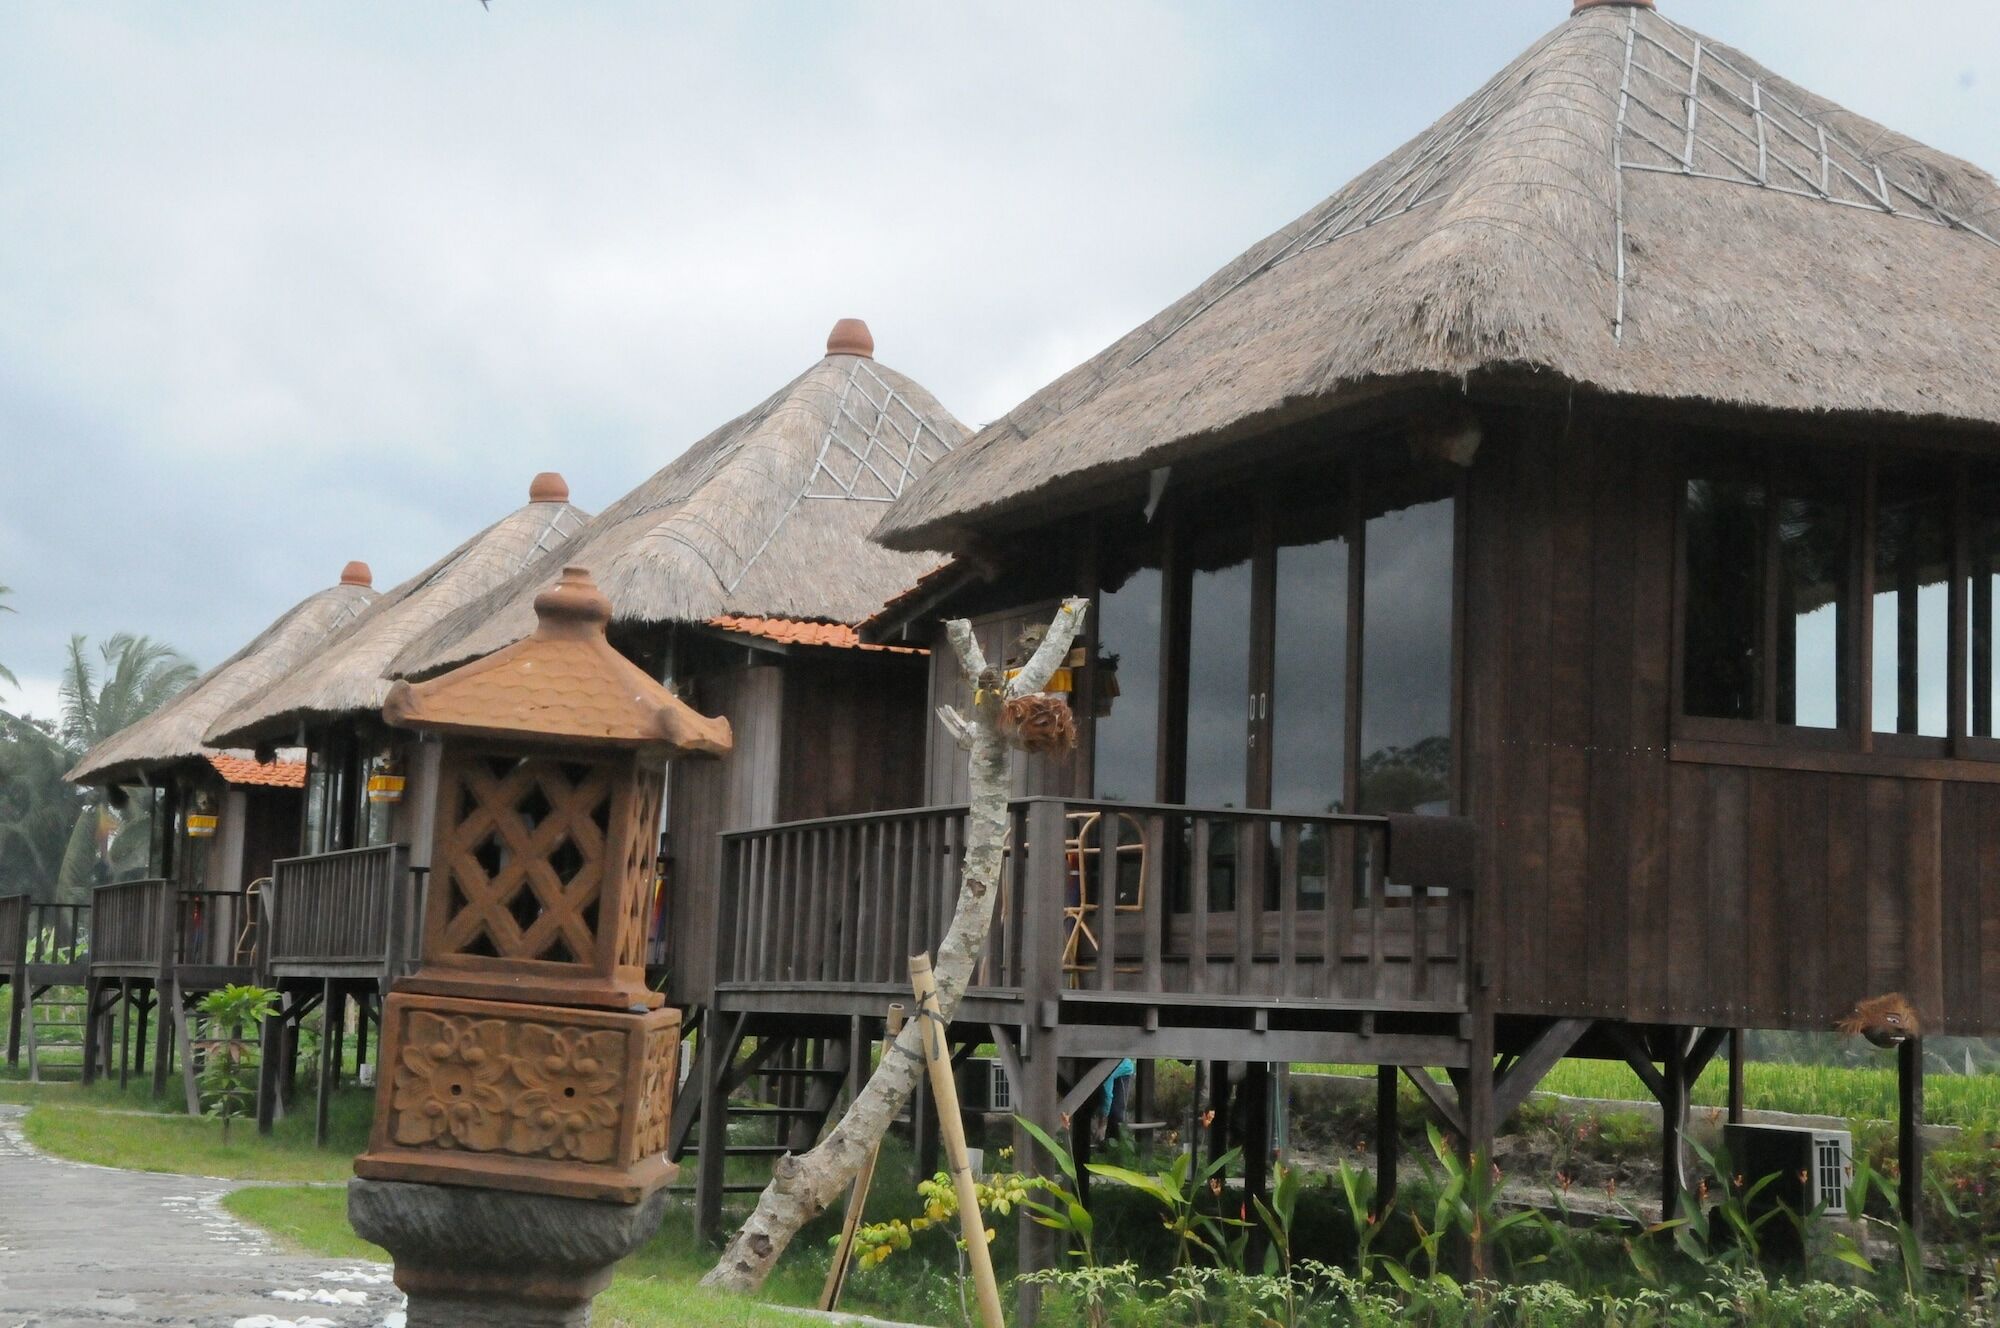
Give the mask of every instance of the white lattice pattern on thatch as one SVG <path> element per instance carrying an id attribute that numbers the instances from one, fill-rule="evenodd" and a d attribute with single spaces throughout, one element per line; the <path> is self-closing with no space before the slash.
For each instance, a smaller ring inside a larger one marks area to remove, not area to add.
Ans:
<path id="1" fill-rule="evenodd" d="M 913 475 L 951 450 L 951 445 L 870 367 L 868 360 L 856 358 L 852 366 L 833 417 L 819 447 L 813 471 L 801 496 L 805 498 L 889 502 L 899 497 Z"/>

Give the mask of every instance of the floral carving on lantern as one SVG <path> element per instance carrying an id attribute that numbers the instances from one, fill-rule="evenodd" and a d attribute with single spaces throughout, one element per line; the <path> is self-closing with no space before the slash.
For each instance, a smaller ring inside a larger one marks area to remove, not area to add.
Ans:
<path id="1" fill-rule="evenodd" d="M 523 1089 L 512 1102 L 513 1125 L 507 1145 L 510 1152 L 589 1162 L 603 1162 L 614 1156 L 619 1115 L 617 1093 L 624 1074 L 625 1041 L 618 1033 L 528 1024 L 520 1026 L 513 1070 Z"/>
<path id="2" fill-rule="evenodd" d="M 499 1147 L 505 1134 L 508 1095 L 502 1086 L 508 1074 L 507 1029 L 501 1021 L 414 1011 L 396 1074 L 392 1102 L 395 1112 L 395 1142 L 407 1146 L 431 1145 L 485 1151 Z"/>

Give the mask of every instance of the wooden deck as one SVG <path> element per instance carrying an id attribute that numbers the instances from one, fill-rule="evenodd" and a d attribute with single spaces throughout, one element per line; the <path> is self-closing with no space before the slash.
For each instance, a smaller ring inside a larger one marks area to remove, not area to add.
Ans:
<path id="1" fill-rule="evenodd" d="M 419 872 L 411 870 L 407 846 L 393 844 L 279 860 L 274 864 L 272 880 L 262 893 L 268 928 L 260 968 L 272 980 L 303 978 L 337 979 L 374 978 L 384 985 L 406 972 L 420 956 L 423 918 L 423 890 Z"/>
<path id="2" fill-rule="evenodd" d="M 1034 797 L 1013 804 L 1005 872 L 988 945 L 957 1021 L 1054 1032 L 1061 1055 L 1293 1060 L 1377 1058 L 1389 1037 L 1406 1064 L 1464 1065 L 1473 837 L 1464 822 L 1449 818 L 1283 815 L 1270 812 Z M 879 1017 L 890 1000 L 908 996 L 906 960 L 939 944 L 962 883 L 966 808 L 957 805 L 808 821 L 725 834 L 712 1006 L 716 1011 L 828 1021 Z"/>

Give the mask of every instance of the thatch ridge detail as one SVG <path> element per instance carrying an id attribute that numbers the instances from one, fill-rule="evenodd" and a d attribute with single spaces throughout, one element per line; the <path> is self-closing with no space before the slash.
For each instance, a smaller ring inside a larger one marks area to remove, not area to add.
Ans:
<path id="1" fill-rule="evenodd" d="M 881 513 L 919 476 L 970 433 L 920 385 L 873 359 L 830 354 L 750 410 L 718 428 L 591 520 L 561 554 L 545 557 L 510 581 L 465 605 L 413 641 L 389 666 L 391 675 L 421 677 L 522 640 L 534 629 L 533 599 L 568 564 L 585 567 L 611 601 L 616 624 L 704 623 L 725 614 L 855 623 L 932 567 L 936 559 L 888 550 L 868 538 Z"/>
<path id="2" fill-rule="evenodd" d="M 1640 8 L 1598 6 L 1564 22 L 1427 130 L 1111 346 L 1032 396 L 914 484 L 876 531 L 893 548 L 967 548 L 975 527 L 1086 487 L 1222 446 L 1276 418 L 1296 418 L 1392 382 L 1460 380 L 1483 370 L 1519 370 L 1604 393 L 1779 411 L 1893 416 L 1990 427 L 2000 422 L 2000 191 L 1986 171 L 1893 132 L 1777 76 L 1744 54 Z M 1785 134 L 1826 131 L 1831 146 L 1824 194 L 1760 183 L 1737 143 L 1757 144 L 1751 88 L 1766 105 L 1767 179 L 1792 181 L 1777 152 L 1800 150 Z M 1681 159 L 1667 160 L 1656 143 L 1674 144 L 1648 107 L 1674 111 L 1660 90 L 1678 78 L 1697 92 L 1692 134 L 1680 105 Z"/>

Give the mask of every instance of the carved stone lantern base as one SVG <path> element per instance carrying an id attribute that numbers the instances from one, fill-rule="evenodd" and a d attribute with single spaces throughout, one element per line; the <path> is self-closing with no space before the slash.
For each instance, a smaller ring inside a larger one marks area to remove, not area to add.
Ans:
<path id="1" fill-rule="evenodd" d="M 581 1328 L 589 1323 L 591 1299 L 609 1283 L 613 1265 L 646 1241 L 661 1223 L 668 1195 L 659 1189 L 637 1205 L 456 1186 L 356 1179 L 349 1183 L 348 1214 L 354 1231 L 394 1255 L 396 1284 L 408 1295 L 407 1328 Z"/>

